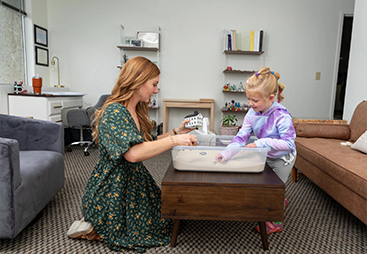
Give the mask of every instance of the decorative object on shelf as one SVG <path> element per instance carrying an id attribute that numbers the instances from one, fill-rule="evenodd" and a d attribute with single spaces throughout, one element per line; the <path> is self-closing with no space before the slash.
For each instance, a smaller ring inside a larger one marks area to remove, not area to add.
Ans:
<path id="1" fill-rule="evenodd" d="M 158 108 L 157 104 L 156 99 L 154 99 L 148 104 L 148 108 Z"/>
<path id="2" fill-rule="evenodd" d="M 127 55 L 125 53 L 123 56 L 124 63 L 126 63 L 129 59 Z"/>
<path id="3" fill-rule="evenodd" d="M 137 31 L 137 38 L 143 41 L 143 47 L 151 47 L 160 49 L 159 48 L 159 33 L 157 32 L 143 32 L 139 31 L 138 33 Z"/>
<path id="4" fill-rule="evenodd" d="M 248 111 L 249 106 L 244 103 L 242 105 L 241 102 L 237 102 L 233 100 L 230 102 L 226 102 L 224 107 L 222 109 L 223 112 L 228 111 L 244 111 L 244 112 Z"/>
<path id="5" fill-rule="evenodd" d="M 232 71 L 232 67 L 228 66 L 226 69 L 229 71 Z"/>
<path id="6" fill-rule="evenodd" d="M 125 36 L 123 45 L 127 46 L 131 46 L 132 45 L 131 41 L 135 38 L 131 37 L 126 37 Z"/>
<path id="7" fill-rule="evenodd" d="M 243 86 L 243 84 L 244 83 L 240 82 L 240 86 L 237 91 L 242 92 L 246 91 L 245 90 Z"/>
<path id="8" fill-rule="evenodd" d="M 229 89 L 230 83 L 227 83 L 227 84 L 223 86 L 223 91 L 229 91 Z"/>
<path id="9" fill-rule="evenodd" d="M 131 45 L 138 47 L 143 47 L 143 41 L 139 39 L 131 39 Z"/>
<path id="10" fill-rule="evenodd" d="M 231 87 L 230 85 L 230 91 L 236 91 L 236 85 L 234 83 Z"/>
<path id="11" fill-rule="evenodd" d="M 18 84 L 15 80 L 14 83 L 14 93 L 17 94 L 22 94 L 27 92 L 27 90 L 24 90 L 23 92 L 23 88 L 22 84 L 23 86 L 23 81 L 20 81 Z"/>
<path id="12" fill-rule="evenodd" d="M 36 94 L 41 94 L 42 86 L 42 77 L 38 76 L 38 73 L 35 77 L 34 75 L 32 79 L 33 93 Z"/>
<path id="13" fill-rule="evenodd" d="M 152 127 L 155 128 L 157 127 L 157 122 L 154 120 L 152 120 L 151 123 L 152 123 Z"/>
<path id="14" fill-rule="evenodd" d="M 184 117 L 185 120 L 189 119 L 191 121 L 187 123 L 185 125 L 186 128 L 198 128 L 199 126 L 203 126 L 203 115 L 197 111 L 194 111 L 194 114 L 188 115 Z"/>
<path id="15" fill-rule="evenodd" d="M 237 127 L 236 124 L 237 120 L 236 115 L 230 114 L 226 115 L 223 115 L 221 121 L 222 124 L 221 125 L 219 129 L 219 135 L 223 135 L 234 136 L 236 135 L 239 129 L 238 125 Z"/>
<path id="16" fill-rule="evenodd" d="M 35 44 L 42 45 L 40 46 L 48 47 L 48 34 L 47 29 L 44 28 L 37 25 L 34 25 L 34 39 Z"/>

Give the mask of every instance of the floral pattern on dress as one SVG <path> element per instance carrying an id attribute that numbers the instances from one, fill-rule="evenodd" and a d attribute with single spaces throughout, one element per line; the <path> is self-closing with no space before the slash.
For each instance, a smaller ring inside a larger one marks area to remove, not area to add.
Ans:
<path id="1" fill-rule="evenodd" d="M 149 172 L 141 162 L 131 163 L 124 159 L 123 154 L 133 146 L 145 141 L 143 135 L 139 131 L 132 117 L 126 107 L 118 103 L 108 105 L 99 123 L 98 136 L 99 160 L 91 174 L 84 193 L 82 201 L 84 218 L 91 223 L 96 231 L 112 250 L 123 251 L 127 249 L 133 249 L 143 253 L 149 247 L 165 245 L 170 244 L 173 225 L 172 220 L 161 219 L 161 191 Z"/>

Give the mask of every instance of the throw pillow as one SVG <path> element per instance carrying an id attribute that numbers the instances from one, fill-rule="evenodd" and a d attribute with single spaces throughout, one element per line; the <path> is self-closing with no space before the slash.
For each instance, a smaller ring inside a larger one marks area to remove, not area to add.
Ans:
<path id="1" fill-rule="evenodd" d="M 301 123 L 296 126 L 296 133 L 297 137 L 318 138 L 316 137 L 323 138 L 329 138 L 347 140 L 350 136 L 350 131 L 348 127 L 344 125 L 334 124 L 315 124 Z"/>
<path id="2" fill-rule="evenodd" d="M 351 147 L 353 149 L 358 150 L 364 153 L 367 153 L 367 130 L 365 133 L 360 136 L 357 140 Z"/>

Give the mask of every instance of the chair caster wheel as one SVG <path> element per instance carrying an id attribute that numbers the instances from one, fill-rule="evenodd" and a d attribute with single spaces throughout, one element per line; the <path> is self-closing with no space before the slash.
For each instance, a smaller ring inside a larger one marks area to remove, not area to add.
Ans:
<path id="1" fill-rule="evenodd" d="M 67 147 L 67 152 L 72 152 L 72 149 L 69 147 Z"/>
<path id="2" fill-rule="evenodd" d="M 85 157 L 86 156 L 89 156 L 90 154 L 90 153 L 86 151 L 87 152 L 84 152 Z"/>

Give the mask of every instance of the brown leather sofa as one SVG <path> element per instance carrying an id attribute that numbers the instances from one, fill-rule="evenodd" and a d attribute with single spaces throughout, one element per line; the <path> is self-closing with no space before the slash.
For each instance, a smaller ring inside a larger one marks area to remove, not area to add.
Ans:
<path id="1" fill-rule="evenodd" d="M 297 182 L 297 169 L 353 214 L 365 224 L 367 224 L 367 154 L 361 152 L 353 149 L 349 146 L 344 146 L 340 143 L 348 141 L 354 143 L 367 129 L 367 101 L 363 101 L 356 107 L 349 125 L 345 124 L 335 123 L 337 121 L 331 121 L 319 122 L 295 121 L 295 126 L 297 135 L 296 139 L 297 155 L 296 161 L 293 170 L 292 168 L 293 181 Z"/>

